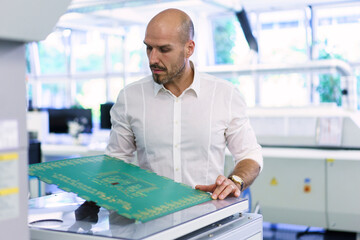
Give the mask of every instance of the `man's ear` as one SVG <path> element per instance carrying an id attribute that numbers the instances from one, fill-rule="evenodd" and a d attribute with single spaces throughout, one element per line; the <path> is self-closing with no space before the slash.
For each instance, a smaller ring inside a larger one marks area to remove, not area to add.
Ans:
<path id="1" fill-rule="evenodd" d="M 190 58 L 190 55 L 191 57 L 193 53 L 195 48 L 195 42 L 192 40 L 188 40 L 185 46 L 185 56 L 186 58 Z"/>

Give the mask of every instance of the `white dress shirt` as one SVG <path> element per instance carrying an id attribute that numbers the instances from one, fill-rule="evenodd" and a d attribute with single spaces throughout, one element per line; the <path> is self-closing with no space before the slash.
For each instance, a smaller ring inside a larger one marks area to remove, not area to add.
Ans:
<path id="1" fill-rule="evenodd" d="M 117 101 L 111 110 L 111 116 L 112 128 L 109 141 L 105 154 L 124 160 L 161 175 L 193 187 L 198 184 L 213 184 L 218 176 L 224 173 L 225 149 L 227 145 L 235 160 L 235 164 L 244 159 L 254 159 L 262 168 L 263 162 L 261 148 L 257 141 L 246 114 L 246 105 L 239 91 L 232 83 L 207 74 L 197 72 L 195 67 L 193 84 L 178 97 L 174 95 L 162 85 L 155 83 L 151 75 L 125 87 L 119 94 Z M 133 156 L 136 150 L 137 161 Z"/>

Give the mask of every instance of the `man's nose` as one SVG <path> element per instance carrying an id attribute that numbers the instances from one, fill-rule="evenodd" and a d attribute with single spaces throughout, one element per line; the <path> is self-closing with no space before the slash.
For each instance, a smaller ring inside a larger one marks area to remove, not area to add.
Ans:
<path id="1" fill-rule="evenodd" d="M 148 59 L 149 57 L 149 63 L 151 64 L 155 64 L 159 62 L 159 56 L 158 56 L 159 54 L 157 50 L 156 49 L 152 49 L 152 50 L 149 54 Z"/>

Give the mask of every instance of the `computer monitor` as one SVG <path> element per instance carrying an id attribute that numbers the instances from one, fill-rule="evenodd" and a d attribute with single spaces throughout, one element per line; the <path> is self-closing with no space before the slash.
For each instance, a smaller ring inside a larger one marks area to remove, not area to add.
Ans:
<path id="1" fill-rule="evenodd" d="M 100 106 L 100 128 L 103 129 L 111 129 L 111 122 L 110 111 L 114 103 L 110 102 L 99 105 Z"/>
<path id="2" fill-rule="evenodd" d="M 37 163 L 41 163 L 42 159 L 41 144 L 41 142 L 35 139 L 29 139 L 28 152 L 28 163 L 31 164 Z"/>
<path id="3" fill-rule="evenodd" d="M 69 133 L 69 122 L 71 121 L 75 121 L 84 126 L 84 131 L 83 129 L 82 133 L 92 133 L 93 124 L 92 123 L 92 113 L 91 109 L 78 109 L 74 108 L 74 109 L 70 108 L 72 109 L 47 109 L 47 110 L 49 114 L 49 132 L 54 133 Z"/>

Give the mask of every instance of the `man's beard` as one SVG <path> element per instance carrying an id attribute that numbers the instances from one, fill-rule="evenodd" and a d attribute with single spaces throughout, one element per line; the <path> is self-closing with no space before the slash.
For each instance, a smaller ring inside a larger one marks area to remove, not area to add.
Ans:
<path id="1" fill-rule="evenodd" d="M 167 72 L 167 73 L 161 80 L 160 75 L 161 74 L 152 74 L 154 81 L 159 84 L 163 84 L 169 83 L 181 77 L 184 73 L 186 63 L 184 61 L 183 65 L 179 67 L 175 68 L 175 70 L 169 73 L 168 73 L 166 68 L 163 68 L 159 66 L 156 64 L 150 65 L 150 68 L 157 68 Z"/>

